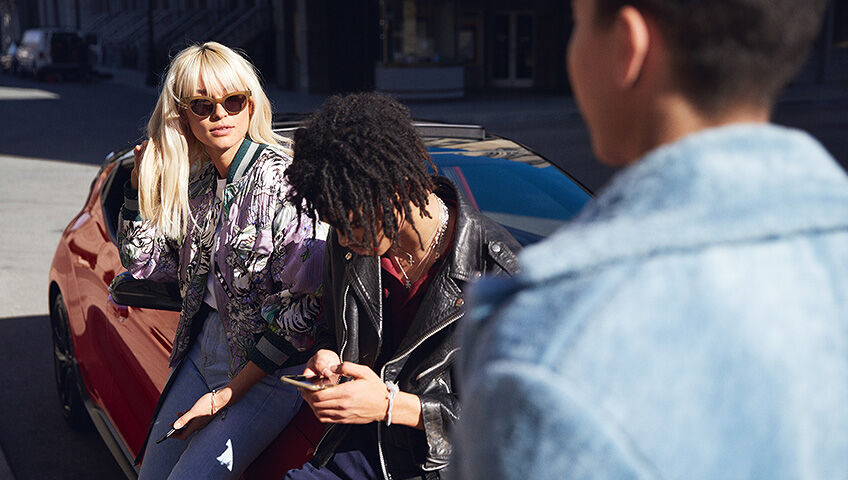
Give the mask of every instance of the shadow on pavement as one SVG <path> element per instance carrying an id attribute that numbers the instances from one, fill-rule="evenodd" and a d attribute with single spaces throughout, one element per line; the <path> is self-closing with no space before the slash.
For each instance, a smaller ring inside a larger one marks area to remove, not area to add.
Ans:
<path id="1" fill-rule="evenodd" d="M 131 145 L 142 138 L 147 119 L 155 104 L 155 93 L 130 89 L 110 82 L 78 83 L 50 83 L 38 82 L 30 78 L 21 78 L 3 74 L 0 78 L 0 108 L 4 113 L 0 119 L 0 154 L 32 158 L 40 158 L 99 165 L 110 151 Z"/>
<path id="2" fill-rule="evenodd" d="M 0 392 L 0 445 L 17 480 L 38 479 L 122 479 L 123 474 L 96 431 L 78 432 L 71 430 L 62 418 L 60 404 L 54 383 L 51 334 L 47 315 L 0 318 L 0 330 L 4 331 L 0 339 Z"/>

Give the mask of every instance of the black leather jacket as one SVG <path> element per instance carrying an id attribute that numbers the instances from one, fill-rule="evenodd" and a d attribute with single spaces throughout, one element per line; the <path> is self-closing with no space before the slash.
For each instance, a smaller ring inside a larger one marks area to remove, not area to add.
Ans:
<path id="1" fill-rule="evenodd" d="M 438 197 L 459 206 L 452 250 L 424 295 L 417 313 L 405 337 L 394 354 L 377 373 L 382 379 L 397 382 L 401 391 L 418 395 L 421 401 L 424 430 L 376 422 L 379 457 L 383 476 L 388 479 L 416 477 L 438 478 L 438 471 L 447 466 L 451 451 L 449 431 L 459 412 L 458 397 L 452 377 L 452 367 L 458 351 L 457 324 L 464 314 L 463 292 L 469 282 L 485 274 L 514 274 L 518 268 L 516 254 L 520 246 L 504 228 L 481 214 L 462 197 L 447 179 L 435 177 Z M 382 326 L 381 267 L 378 258 L 359 256 L 340 246 L 333 230 L 327 243 L 324 277 L 324 306 L 328 327 L 335 330 L 336 350 L 343 360 L 372 366 L 380 353 Z M 311 463 L 321 468 L 328 462 L 349 429 L 348 425 L 334 424 L 327 427 Z"/>

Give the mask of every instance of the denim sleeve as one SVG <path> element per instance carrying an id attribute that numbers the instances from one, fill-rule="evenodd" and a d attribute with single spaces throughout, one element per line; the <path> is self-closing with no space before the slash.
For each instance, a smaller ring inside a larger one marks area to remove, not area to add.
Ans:
<path id="1" fill-rule="evenodd" d="M 600 480 L 651 479 L 659 477 L 595 402 L 585 396 L 558 373 L 539 365 L 512 361 L 497 361 L 487 365 L 465 383 L 463 414 L 456 428 L 454 455 L 451 470 L 453 478 L 520 479 L 584 479 Z"/>
<path id="2" fill-rule="evenodd" d="M 143 219 L 140 215 L 138 209 L 138 192 L 129 185 L 128 180 L 124 187 L 124 204 L 119 214 L 117 238 L 121 262 L 134 278 L 166 282 L 178 280 L 178 269 L 179 265 L 178 248 L 175 244 L 160 233 L 152 223 Z"/>

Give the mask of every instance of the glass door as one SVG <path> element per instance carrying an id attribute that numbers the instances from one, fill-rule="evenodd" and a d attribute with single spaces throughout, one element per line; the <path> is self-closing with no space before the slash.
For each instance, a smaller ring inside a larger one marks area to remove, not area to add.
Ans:
<path id="1" fill-rule="evenodd" d="M 492 85 L 500 87 L 529 87 L 533 86 L 534 66 L 534 37 L 533 14 L 526 12 L 496 13 L 493 18 L 493 29 L 494 37 L 492 67 Z"/>

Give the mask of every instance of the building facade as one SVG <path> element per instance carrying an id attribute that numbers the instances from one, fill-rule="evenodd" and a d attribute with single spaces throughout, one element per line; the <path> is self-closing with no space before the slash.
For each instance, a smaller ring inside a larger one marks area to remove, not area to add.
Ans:
<path id="1" fill-rule="evenodd" d="M 172 54 L 190 43 L 213 40 L 245 50 L 263 71 L 273 71 L 273 55 L 274 35 L 271 0 L 36 0 L 40 26 L 76 29 L 96 37 L 97 63 L 104 66 L 148 71 L 155 76 L 162 72 Z"/>
<path id="2" fill-rule="evenodd" d="M 459 97 L 478 90 L 524 90 L 569 92 L 565 61 L 572 21 L 570 3 L 563 0 L 319 0 L 28 0 L 0 0 L 0 38 L 5 46 L 20 35 L 22 28 L 36 26 L 73 28 L 96 34 L 98 63 L 109 66 L 161 72 L 170 56 L 188 43 L 214 40 L 246 51 L 267 80 L 288 89 L 319 93 L 356 91 L 376 89 L 410 99 Z M 848 0 L 831 0 L 820 39 L 806 68 L 795 82 L 802 83 L 848 82 Z"/>
<path id="3" fill-rule="evenodd" d="M 35 6 L 29 0 L 0 0 L 0 52 L 5 52 L 12 43 L 18 44 L 24 30 L 35 27 L 40 25 L 40 24 Z"/>
<path id="4" fill-rule="evenodd" d="M 520 3 L 508 0 L 383 0 L 381 4 L 382 52 L 376 88 L 404 95 L 425 97 L 442 93 L 459 97 L 463 92 L 484 89 L 526 89 L 560 91 L 568 88 L 565 70 L 565 52 L 571 24 L 568 2 L 553 0 L 528 0 Z"/>

